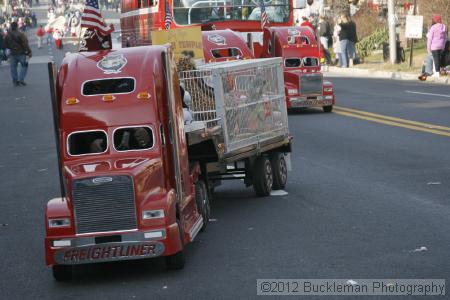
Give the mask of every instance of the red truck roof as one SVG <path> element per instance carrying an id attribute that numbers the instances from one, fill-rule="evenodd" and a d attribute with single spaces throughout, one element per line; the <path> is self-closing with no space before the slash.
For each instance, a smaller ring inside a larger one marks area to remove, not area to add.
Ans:
<path id="1" fill-rule="evenodd" d="M 296 26 L 298 27 L 266 27 L 264 33 L 264 40 L 266 41 L 275 35 L 274 44 L 276 56 L 291 57 L 303 57 L 308 56 L 315 57 L 319 57 L 319 49 L 317 41 L 315 37 L 315 33 L 308 27 Z"/>
<path id="2" fill-rule="evenodd" d="M 202 33 L 202 38 L 204 50 L 205 62 L 213 62 L 230 60 L 243 59 L 249 59 L 254 57 L 251 51 L 248 47 L 245 41 L 242 39 L 240 34 L 228 29 L 224 30 L 204 31 Z"/>
<path id="3" fill-rule="evenodd" d="M 164 91 L 163 84 L 165 79 L 161 78 L 162 54 L 166 50 L 166 46 L 153 46 L 151 47 L 140 47 L 126 48 L 118 50 L 70 54 L 63 60 L 58 77 L 57 88 L 60 116 L 60 125 L 62 130 L 80 129 L 80 126 L 86 127 L 98 127 L 117 126 L 129 124 L 131 120 L 137 124 L 152 122 L 157 118 L 157 96 Z M 154 105 L 148 105 L 148 101 L 152 101 Z"/>

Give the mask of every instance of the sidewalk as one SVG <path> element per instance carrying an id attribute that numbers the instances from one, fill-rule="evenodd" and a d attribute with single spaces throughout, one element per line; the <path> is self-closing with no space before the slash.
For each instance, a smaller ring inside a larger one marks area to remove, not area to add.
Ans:
<path id="1" fill-rule="evenodd" d="M 361 65 L 357 68 L 342 68 L 331 66 L 323 66 L 322 69 L 324 75 L 340 76 L 347 77 L 351 77 L 378 78 L 385 79 L 404 80 L 408 80 L 420 82 L 418 79 L 419 74 L 410 73 L 406 72 L 402 72 L 396 71 L 397 72 L 387 71 L 379 71 L 371 69 L 366 69 Z M 427 83 L 434 82 L 432 83 L 446 84 L 450 85 L 450 76 L 442 76 L 438 78 L 429 77 L 423 82 Z"/>

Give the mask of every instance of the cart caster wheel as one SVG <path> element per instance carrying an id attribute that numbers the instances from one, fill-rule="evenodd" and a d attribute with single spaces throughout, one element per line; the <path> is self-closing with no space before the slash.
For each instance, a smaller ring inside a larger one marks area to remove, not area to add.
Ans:
<path id="1" fill-rule="evenodd" d="M 200 180 L 196 183 L 195 188 L 195 193 L 196 193 L 195 197 L 198 211 L 202 215 L 203 221 L 203 225 L 201 229 L 201 232 L 205 230 L 209 222 L 210 214 L 210 204 L 208 194 L 205 183 Z"/>
<path id="2" fill-rule="evenodd" d="M 329 106 L 323 106 L 323 111 L 327 113 L 332 112 L 333 108 L 333 106 L 331 105 Z"/>
<path id="3" fill-rule="evenodd" d="M 273 153 L 270 158 L 271 166 L 272 166 L 273 178 L 273 185 L 272 189 L 277 190 L 283 189 L 286 185 L 288 172 L 287 170 L 287 166 L 286 161 L 284 157 L 284 154 L 280 153 Z"/>
<path id="4" fill-rule="evenodd" d="M 254 164 L 253 173 L 253 186 L 255 191 L 258 196 L 269 196 L 273 185 L 273 180 L 272 167 L 269 159 L 263 156 L 259 156 L 256 160 Z"/>
<path id="5" fill-rule="evenodd" d="M 54 265 L 56 266 L 52 266 L 52 270 L 53 276 L 56 281 L 61 282 L 70 281 L 72 278 L 72 266 L 62 265 Z"/>

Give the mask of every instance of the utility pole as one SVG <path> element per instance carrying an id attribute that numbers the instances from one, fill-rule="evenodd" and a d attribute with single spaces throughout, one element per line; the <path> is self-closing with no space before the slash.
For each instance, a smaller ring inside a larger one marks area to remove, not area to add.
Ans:
<path id="1" fill-rule="evenodd" d="M 389 37 L 389 44 L 390 60 L 391 64 L 395 64 L 397 56 L 396 37 L 396 32 L 395 13 L 395 9 L 394 0 L 388 0 L 388 15 Z"/>

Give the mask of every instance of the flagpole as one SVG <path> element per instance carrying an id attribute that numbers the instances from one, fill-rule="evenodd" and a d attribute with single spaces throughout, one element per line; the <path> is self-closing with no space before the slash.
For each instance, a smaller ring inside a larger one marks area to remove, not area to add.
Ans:
<path id="1" fill-rule="evenodd" d="M 77 52 L 81 51 L 80 50 L 81 37 L 82 29 L 81 24 L 80 24 L 79 28 L 80 27 L 79 31 L 78 40 Z"/>

